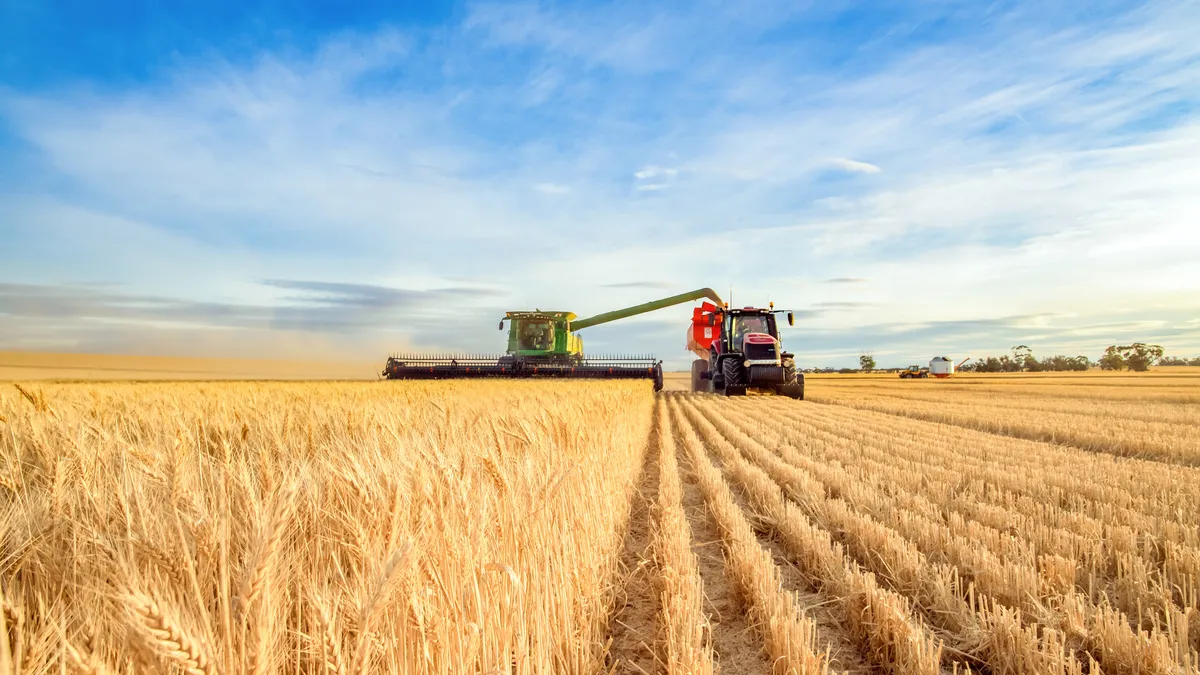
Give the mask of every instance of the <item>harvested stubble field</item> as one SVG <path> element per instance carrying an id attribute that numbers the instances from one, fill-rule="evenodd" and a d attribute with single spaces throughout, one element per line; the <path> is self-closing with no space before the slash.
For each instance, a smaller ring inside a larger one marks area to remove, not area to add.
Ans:
<path id="1" fill-rule="evenodd" d="M 1196 401 L 1069 395 L 1069 379 L 896 382 L 814 378 L 805 403 L 765 396 L 728 399 L 674 392 L 654 396 L 647 383 L 549 382 L 338 383 L 77 383 L 0 387 L 0 673 L 640 673 L 1200 673 L 1200 470 L 1183 462 L 1200 448 L 1167 438 L 1150 459 L 1118 457 L 1121 428 L 1097 425 L 1118 418 L 1196 429 Z M 1090 415 L 1096 438 L 1067 426 L 1050 443 L 987 421 L 1000 412 L 1044 425 Z M 945 404 L 957 396 L 980 414 L 939 421 L 895 409 L 896 402 Z"/>

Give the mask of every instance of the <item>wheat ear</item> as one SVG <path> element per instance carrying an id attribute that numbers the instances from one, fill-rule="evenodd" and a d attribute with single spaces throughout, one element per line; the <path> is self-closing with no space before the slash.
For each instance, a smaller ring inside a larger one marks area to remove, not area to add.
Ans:
<path id="1" fill-rule="evenodd" d="M 273 576 L 275 559 L 278 553 L 286 528 L 286 522 L 292 512 L 293 496 L 296 490 L 294 486 L 278 495 L 269 521 L 260 538 L 259 547 L 253 560 L 253 564 L 245 578 L 241 592 L 240 609 L 243 617 L 247 616 L 252 607 L 265 591 Z"/>
<path id="2" fill-rule="evenodd" d="M 178 666 L 190 675 L 210 675 L 218 672 L 213 662 L 206 652 L 201 642 L 189 635 L 169 612 L 151 597 L 140 593 L 134 593 L 126 597 L 126 604 L 133 618 L 134 627 L 142 634 L 151 649 L 162 659 Z"/>
<path id="3" fill-rule="evenodd" d="M 321 632 L 322 665 L 326 675 L 346 675 L 347 671 L 344 658 L 342 653 L 341 642 L 338 638 L 335 628 L 335 620 L 323 600 L 318 597 L 312 602 Z"/>
<path id="4" fill-rule="evenodd" d="M 407 543 L 395 551 L 384 566 L 374 585 L 371 595 L 361 609 L 358 643 L 355 653 L 352 670 L 355 675 L 360 675 L 366 672 L 369 659 L 371 628 L 383 604 L 383 600 L 411 550 L 413 544 Z"/>
<path id="5" fill-rule="evenodd" d="M 19 622 L 20 617 L 15 606 L 8 601 L 2 586 L 0 586 L 0 673 L 16 672 L 13 666 L 13 647 L 9 640 L 10 629 L 18 639 L 20 637 Z"/>
<path id="6" fill-rule="evenodd" d="M 69 642 L 65 642 L 65 650 L 67 658 L 67 662 L 74 672 L 80 675 L 107 675 L 111 672 L 100 658 L 90 652 L 82 652 Z"/>

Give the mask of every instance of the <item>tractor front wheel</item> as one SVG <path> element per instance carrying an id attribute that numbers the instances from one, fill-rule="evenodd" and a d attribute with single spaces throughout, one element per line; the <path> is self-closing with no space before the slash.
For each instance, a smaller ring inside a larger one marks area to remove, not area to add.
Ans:
<path id="1" fill-rule="evenodd" d="M 722 371 L 724 387 L 724 394 L 727 396 L 736 396 L 745 395 L 746 391 L 746 386 L 744 381 L 742 364 L 736 358 L 728 358 L 722 361 Z"/>
<path id="2" fill-rule="evenodd" d="M 776 394 L 786 396 L 798 400 L 803 400 L 804 387 L 802 374 L 798 375 L 795 369 L 794 361 L 788 360 L 783 361 L 784 375 L 784 383 L 776 388 Z"/>

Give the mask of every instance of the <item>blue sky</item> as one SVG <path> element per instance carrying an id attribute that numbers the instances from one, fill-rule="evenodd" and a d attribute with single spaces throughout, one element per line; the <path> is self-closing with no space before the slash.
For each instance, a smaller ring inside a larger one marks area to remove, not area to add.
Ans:
<path id="1" fill-rule="evenodd" d="M 784 339 L 805 366 L 848 365 L 865 349 L 889 366 L 945 354 L 980 357 L 1024 342 L 1037 352 L 1097 355 L 1112 342 L 1157 341 L 1173 354 L 1200 354 L 1200 20 L 1197 2 L 1118 3 L 916 2 L 588 3 L 63 3 L 2 0 L 0 4 L 0 349 L 373 358 L 408 347 L 488 351 L 503 347 L 494 323 L 503 310 L 536 307 L 595 313 L 702 286 L 734 291 L 735 304 L 775 303 L 801 312 Z M 583 332 L 591 352 L 654 352 L 673 366 L 685 365 L 686 307 Z"/>

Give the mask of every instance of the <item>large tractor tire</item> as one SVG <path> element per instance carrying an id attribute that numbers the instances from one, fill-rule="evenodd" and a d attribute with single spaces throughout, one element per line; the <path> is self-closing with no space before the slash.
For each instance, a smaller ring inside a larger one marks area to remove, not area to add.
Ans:
<path id="1" fill-rule="evenodd" d="M 776 394 L 789 397 L 798 400 L 803 400 L 804 394 L 804 388 L 803 375 L 798 375 L 795 370 L 794 362 L 790 361 L 784 361 L 784 383 L 776 388 Z"/>
<path id="2" fill-rule="evenodd" d="M 743 367 L 740 361 L 736 358 L 727 358 L 722 361 L 721 365 L 724 387 L 724 394 L 727 396 L 738 396 L 745 395 L 746 391 L 746 386 Z"/>
<path id="3" fill-rule="evenodd" d="M 691 392 L 706 393 L 712 391 L 712 379 L 704 376 L 710 373 L 710 365 L 707 360 L 697 359 L 693 361 L 691 369 Z"/>

